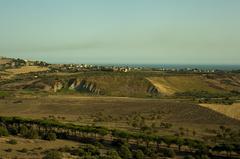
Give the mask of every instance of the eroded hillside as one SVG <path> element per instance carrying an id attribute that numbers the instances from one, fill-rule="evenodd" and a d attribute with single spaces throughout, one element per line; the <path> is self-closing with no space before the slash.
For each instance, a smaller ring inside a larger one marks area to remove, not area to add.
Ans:
<path id="1" fill-rule="evenodd" d="M 158 95 L 158 91 L 149 81 L 144 78 L 146 77 L 131 75 L 113 74 L 109 73 L 103 75 L 99 74 L 95 74 L 88 75 L 90 74 L 66 75 L 62 76 L 50 75 L 35 76 L 34 74 L 30 76 L 24 76 L 21 78 L 13 80 L 9 80 L 8 82 L 3 82 L 0 87 L 2 90 L 11 91 L 18 91 L 22 90 L 33 91 L 41 91 L 49 93 L 79 93 L 93 95 L 115 96 L 136 97 L 143 97 L 154 96 Z"/>

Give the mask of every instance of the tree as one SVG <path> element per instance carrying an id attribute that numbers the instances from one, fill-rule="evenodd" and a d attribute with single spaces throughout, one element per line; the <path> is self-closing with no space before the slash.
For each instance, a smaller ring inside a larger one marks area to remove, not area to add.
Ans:
<path id="1" fill-rule="evenodd" d="M 181 146 L 185 145 L 184 144 L 184 140 L 180 138 L 177 138 L 176 141 L 176 145 L 178 145 L 178 150 L 181 151 Z"/>
<path id="2" fill-rule="evenodd" d="M 227 157 L 230 157 L 231 159 L 231 154 L 234 148 L 234 146 L 230 144 L 227 144 L 223 143 L 225 144 L 220 144 L 215 146 L 213 149 L 213 151 L 222 152 L 222 151 L 226 151 L 227 153 Z"/>

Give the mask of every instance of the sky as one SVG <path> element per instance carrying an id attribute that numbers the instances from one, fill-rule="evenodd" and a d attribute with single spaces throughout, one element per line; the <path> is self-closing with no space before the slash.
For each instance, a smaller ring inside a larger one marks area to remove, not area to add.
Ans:
<path id="1" fill-rule="evenodd" d="M 53 63 L 73 63 L 122 64 L 230 64 L 228 65 L 240 64 L 240 0 L 0 0 L 0 56 L 15 57 L 29 59 L 42 60 Z"/>

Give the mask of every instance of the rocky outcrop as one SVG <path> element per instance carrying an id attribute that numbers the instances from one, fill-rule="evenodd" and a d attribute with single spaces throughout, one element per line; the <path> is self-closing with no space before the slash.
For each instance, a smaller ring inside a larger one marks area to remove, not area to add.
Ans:
<path id="1" fill-rule="evenodd" d="M 154 86 L 152 85 L 148 87 L 147 93 L 151 94 L 152 95 L 158 95 L 159 94 L 158 89 Z"/>
<path id="2" fill-rule="evenodd" d="M 64 88 L 64 84 L 60 81 L 54 81 L 53 87 L 53 91 L 56 93 L 57 92 L 63 88 Z"/>
<path id="3" fill-rule="evenodd" d="M 97 84 L 94 82 L 88 81 L 84 79 L 70 79 L 68 82 L 67 86 L 69 90 L 74 90 L 79 92 L 83 92 L 97 94 L 98 96 L 101 92 L 99 88 L 97 88 Z"/>

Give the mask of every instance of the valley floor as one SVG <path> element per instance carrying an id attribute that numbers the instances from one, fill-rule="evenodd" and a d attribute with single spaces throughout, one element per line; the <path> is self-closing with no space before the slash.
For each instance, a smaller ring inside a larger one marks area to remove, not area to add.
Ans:
<path id="1" fill-rule="evenodd" d="M 189 134 L 196 130 L 198 136 L 206 135 L 206 129 L 210 129 L 217 128 L 221 125 L 226 125 L 234 128 L 240 126 L 240 121 L 231 118 L 212 110 L 187 101 L 164 99 L 149 99 L 121 97 L 89 97 L 61 95 L 54 95 L 56 96 L 36 97 L 24 97 L 2 99 L 0 103 L 0 116 L 16 116 L 43 119 L 41 118 L 50 119 L 55 119 L 64 122 L 69 122 L 82 125 L 97 125 L 112 128 L 124 129 L 134 131 L 136 131 L 140 128 L 132 125 L 140 124 L 144 124 L 150 127 L 154 125 L 157 133 L 162 134 L 169 134 L 173 135 L 179 133 L 179 129 L 183 128 L 189 131 Z M 166 123 L 172 125 L 170 129 L 161 127 Z"/>

